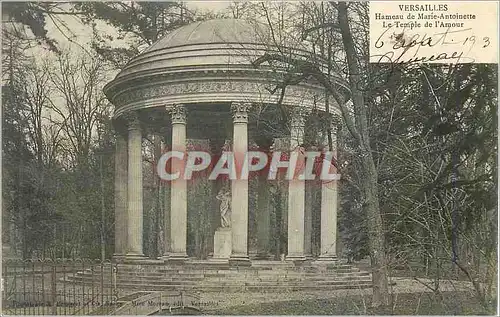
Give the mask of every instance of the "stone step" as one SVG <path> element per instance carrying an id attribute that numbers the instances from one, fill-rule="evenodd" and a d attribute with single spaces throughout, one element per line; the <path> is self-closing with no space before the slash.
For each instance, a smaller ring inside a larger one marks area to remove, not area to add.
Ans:
<path id="1" fill-rule="evenodd" d="M 267 292 L 284 291 L 292 291 L 315 290 L 327 290 L 350 289 L 357 289 L 370 288 L 372 287 L 371 283 L 369 284 L 347 285 L 338 285 L 316 286 L 318 285 L 305 286 L 301 285 L 301 286 L 284 287 L 276 286 L 264 286 L 266 287 L 258 286 L 249 286 L 245 287 L 245 291 Z"/>
<path id="2" fill-rule="evenodd" d="M 229 267 L 225 268 L 205 267 L 206 268 L 198 267 L 195 268 L 182 266 L 171 267 L 167 266 L 155 267 L 147 267 L 126 265 L 126 266 L 117 265 L 116 268 L 121 271 L 131 271 L 135 272 L 139 271 L 144 272 L 180 272 L 184 271 L 197 272 L 231 271 L 244 271 L 248 272 L 261 271 L 273 272 L 276 271 L 299 272 L 312 272 L 310 273 L 326 272 L 342 270 L 359 271 L 359 268 L 350 266 L 344 266 L 332 268 L 316 267 L 275 267 L 271 268 L 261 267 Z M 102 269 L 98 266 L 93 269 L 97 272 Z M 111 267 L 107 267 L 103 269 L 107 271 L 111 270 Z M 90 270 L 89 266 L 86 270 Z"/>
<path id="3" fill-rule="evenodd" d="M 202 285 L 195 286 L 177 285 L 160 285 L 138 284 L 126 284 L 119 286 L 131 290 L 145 290 L 158 291 L 173 290 L 180 291 L 178 290 L 191 291 L 218 292 L 222 291 L 227 292 L 256 291 L 254 292 L 282 292 L 306 290 L 326 290 L 349 289 L 357 289 L 370 288 L 372 283 L 359 283 L 355 284 L 320 285 L 291 285 L 287 284 L 263 285 Z"/>
<path id="4" fill-rule="evenodd" d="M 319 285 L 315 283 L 286 283 L 252 284 L 246 283 L 232 284 L 226 283 L 208 284 L 202 283 L 185 285 L 187 284 L 170 284 L 160 283 L 156 284 L 146 283 L 131 283 L 133 282 L 120 283 L 118 286 L 122 288 L 142 290 L 173 290 L 177 291 L 182 290 L 224 291 L 269 291 L 312 290 L 323 290 L 346 289 L 350 289 L 367 288 L 371 287 L 371 283 L 366 281 L 361 281 L 356 283 L 336 282 L 338 283 L 323 284 Z M 111 284 L 104 283 L 104 287 L 111 287 Z"/>
<path id="5" fill-rule="evenodd" d="M 357 272 L 355 273 L 329 274 L 317 274 L 311 275 L 313 274 L 304 275 L 306 274 L 267 274 L 249 275 L 245 274 L 235 275 L 222 275 L 224 274 L 216 275 L 205 275 L 205 278 L 224 278 L 228 279 L 237 278 L 241 278 L 243 277 L 248 279 L 263 278 L 288 278 L 311 279 L 323 279 L 343 277 L 363 277 L 370 276 L 370 273 L 366 272 Z"/>
<path id="6" fill-rule="evenodd" d="M 102 282 L 106 287 L 110 288 L 116 283 L 117 287 L 136 290 L 167 290 L 178 291 L 182 290 L 205 291 L 257 291 L 262 292 L 304 290 L 327 290 L 371 287 L 371 273 L 362 271 L 345 263 L 337 263 L 333 265 L 314 265 L 306 263 L 300 266 L 296 266 L 290 262 L 252 261 L 252 267 L 231 267 L 226 263 L 207 264 L 207 261 L 191 262 L 177 265 L 160 263 L 159 261 L 151 261 L 146 264 L 117 264 L 116 280 L 112 281 L 111 264 L 96 265 L 94 271 L 87 269 L 66 277 L 64 283 L 100 286 Z M 104 270 L 104 275 L 101 281 L 101 270 Z"/>
<path id="7" fill-rule="evenodd" d="M 120 270 L 123 270 L 151 272 L 192 271 L 199 271 L 236 270 L 243 270 L 247 271 L 258 270 L 275 271 L 273 270 L 284 271 L 282 270 L 291 271 L 297 271 L 314 272 L 344 270 L 359 270 L 359 269 L 350 265 L 315 266 L 294 266 L 293 264 L 264 266 L 264 264 L 260 265 L 252 263 L 252 266 L 246 267 L 231 267 L 228 265 L 222 266 L 204 265 L 206 266 L 178 265 L 157 265 L 153 266 L 143 265 L 139 266 L 137 265 L 119 264 L 115 266 Z M 105 271 L 110 269 L 110 265 L 105 265 L 104 267 Z M 100 265 L 95 268 L 100 270 Z"/>
<path id="8" fill-rule="evenodd" d="M 333 280 L 329 281 L 314 282 L 306 281 L 243 281 L 237 285 L 242 284 L 248 286 L 254 286 L 279 285 L 286 286 L 284 285 L 293 286 L 301 286 L 324 285 L 347 285 L 352 284 L 367 283 L 372 281 L 370 280 Z M 227 284 L 232 285 L 228 282 Z"/>
<path id="9" fill-rule="evenodd" d="M 139 272 L 134 273 L 132 272 L 119 272 L 118 271 L 117 276 L 130 277 L 142 277 L 163 278 L 203 278 L 207 275 L 200 273 L 178 273 L 174 274 L 158 273 L 153 273 L 149 272 L 145 273 Z"/>
<path id="10" fill-rule="evenodd" d="M 163 275 L 147 273 L 118 273 L 115 277 L 121 279 L 132 279 L 137 278 L 144 279 L 159 280 L 163 279 L 168 280 L 188 280 L 211 279 L 217 280 L 222 279 L 230 280 L 235 279 L 246 279 L 250 280 L 257 279 L 286 279 L 319 280 L 345 278 L 360 278 L 371 277 L 371 273 L 367 272 L 358 272 L 335 274 L 269 274 L 265 273 L 257 274 L 249 274 L 242 272 L 239 274 L 179 274 Z M 88 272 L 80 272 L 76 274 L 71 274 L 67 276 L 76 276 L 88 279 L 100 279 L 101 275 L 99 274 L 92 274 Z M 104 274 L 103 279 L 111 279 L 113 275 L 109 274 Z"/>
<path id="11" fill-rule="evenodd" d="M 226 280 L 222 279 L 218 280 L 210 279 L 184 280 L 186 279 L 145 279 L 147 278 L 122 279 L 118 278 L 116 281 L 117 285 L 129 283 L 169 284 L 175 284 L 186 285 L 204 283 L 223 283 L 230 284 L 234 283 L 239 284 L 245 283 L 258 284 L 281 283 L 314 283 L 319 285 L 323 284 L 343 282 L 347 283 L 354 282 L 365 281 L 370 282 L 371 278 L 368 277 L 364 278 L 354 278 L 341 278 L 317 280 L 299 279 L 255 279 L 251 280 L 247 279 L 240 279 Z M 82 277 L 68 277 L 67 280 L 82 283 L 90 284 L 94 283 L 96 285 L 101 283 L 101 280 L 94 280 Z M 104 279 L 103 283 L 110 283 L 110 279 Z"/>
<path id="12" fill-rule="evenodd" d="M 175 266 L 167 265 L 148 266 L 138 265 L 118 264 L 114 266 L 118 268 L 118 269 L 135 271 L 139 270 L 144 271 L 168 271 L 189 270 L 194 271 L 198 270 L 199 271 L 220 270 L 237 269 L 229 266 L 229 265 L 222 266 L 218 265 L 217 266 L 211 265 L 202 266 L 180 265 L 173 265 Z M 105 268 L 110 269 L 110 265 Z"/>
<path id="13" fill-rule="evenodd" d="M 163 278 L 166 277 L 202 278 L 205 277 L 228 278 L 244 276 L 248 278 L 265 277 L 304 277 L 308 278 L 321 277 L 352 276 L 365 276 L 371 274 L 368 272 L 357 271 L 335 272 L 323 272 L 319 273 L 303 272 L 290 272 L 268 271 L 257 271 L 253 272 L 237 271 L 225 271 L 203 272 L 148 272 L 118 271 L 117 276 L 135 277 L 134 276 Z M 79 275 L 100 276 L 100 273 L 92 273 L 88 271 L 83 272 L 78 272 Z M 104 276 L 111 276 L 111 273 L 105 273 Z"/>
<path id="14" fill-rule="evenodd" d="M 234 272 L 216 273 L 207 273 L 203 274 L 197 273 L 167 274 L 146 272 L 118 272 L 117 277 L 122 279 L 137 278 L 146 279 L 179 280 L 220 279 L 281 279 L 322 280 L 342 278 L 353 278 L 370 276 L 369 272 L 332 273 L 324 274 L 300 273 L 276 273 L 262 272 L 256 273 L 240 272 L 235 274 Z M 88 279 L 100 279 L 100 274 L 99 274 L 87 271 L 77 273 L 76 276 Z M 111 274 L 105 274 L 104 279 L 111 279 Z"/>
<path id="15" fill-rule="evenodd" d="M 215 280 L 217 281 L 224 280 L 302 280 L 319 281 L 344 279 L 349 280 L 353 280 L 361 278 L 372 278 L 369 272 L 360 272 L 358 273 L 351 273 L 328 275 L 295 275 L 291 274 L 283 275 L 274 275 L 270 274 L 252 275 L 241 274 L 235 275 L 210 275 L 208 276 L 200 274 L 178 275 L 162 275 L 162 276 L 147 274 L 117 274 L 117 280 L 121 280 L 138 279 L 145 280 L 184 281 Z M 96 281 L 100 280 L 100 275 L 93 275 L 86 273 L 82 274 L 77 274 L 73 276 L 90 281 L 93 279 Z M 105 275 L 103 280 L 109 280 L 113 277 L 109 275 Z"/>
<path id="16" fill-rule="evenodd" d="M 144 285 L 142 284 L 152 285 L 196 285 L 200 283 L 200 281 L 185 281 L 187 280 L 179 281 L 153 280 L 135 279 L 122 279 L 124 280 L 117 279 L 116 285 L 120 286 L 125 285 Z M 92 284 L 91 280 L 79 278 L 67 278 L 66 281 L 69 282 L 83 283 L 87 285 L 91 285 Z M 111 286 L 110 280 L 105 280 L 103 284 L 106 285 Z M 101 281 L 94 281 L 94 285 L 100 285 Z"/>

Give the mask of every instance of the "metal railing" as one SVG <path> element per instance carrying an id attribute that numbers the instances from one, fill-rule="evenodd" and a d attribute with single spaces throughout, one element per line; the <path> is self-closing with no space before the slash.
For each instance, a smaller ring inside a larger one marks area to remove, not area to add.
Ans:
<path id="1" fill-rule="evenodd" d="M 115 263 L 89 260 L 37 260 L 31 261 L 10 260 L 2 262 L 2 314 L 7 315 L 64 315 L 105 314 L 116 309 L 118 293 L 116 286 L 116 276 L 117 268 Z"/>

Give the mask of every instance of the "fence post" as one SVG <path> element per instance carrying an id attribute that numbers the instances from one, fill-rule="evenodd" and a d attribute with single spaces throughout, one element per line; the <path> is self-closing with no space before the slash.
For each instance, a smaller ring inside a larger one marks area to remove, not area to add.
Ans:
<path id="1" fill-rule="evenodd" d="M 8 262 L 3 262 L 2 264 L 3 270 L 3 274 L 1 280 L 1 290 L 0 290 L 2 294 L 2 305 L 1 305 L 3 309 L 2 311 L 5 311 L 5 306 L 7 303 L 7 294 L 8 288 L 7 284 L 8 274 Z"/>
<path id="2" fill-rule="evenodd" d="M 101 280 L 100 280 L 101 296 L 100 307 L 104 308 L 104 272 L 104 262 L 101 262 L 100 266 L 100 270 Z"/>
<path id="3" fill-rule="evenodd" d="M 47 307 L 46 300 L 45 281 L 45 277 L 46 277 L 45 273 L 45 269 L 44 262 L 45 264 L 45 259 L 42 259 L 41 262 L 41 283 L 42 301 L 42 315 L 45 315 L 46 310 L 45 309 L 46 305 Z"/>
<path id="4" fill-rule="evenodd" d="M 51 284 L 51 296 L 52 306 L 52 310 L 51 314 L 53 315 L 57 315 L 57 300 L 56 275 L 57 271 L 56 268 L 56 264 L 55 260 L 52 264 Z"/>
<path id="5" fill-rule="evenodd" d="M 112 270 L 112 297 L 114 309 L 115 312 L 117 308 L 118 295 L 117 286 L 117 265 L 113 263 L 111 264 Z"/>

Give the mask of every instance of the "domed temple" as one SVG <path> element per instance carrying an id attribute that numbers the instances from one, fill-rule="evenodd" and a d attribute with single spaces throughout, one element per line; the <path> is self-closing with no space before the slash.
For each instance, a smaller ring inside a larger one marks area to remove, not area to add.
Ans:
<path id="1" fill-rule="evenodd" d="M 283 87 L 292 70 L 287 65 L 269 61 L 256 67 L 252 62 L 267 53 L 310 60 L 318 58 L 308 49 L 275 43 L 267 27 L 236 19 L 216 19 L 189 24 L 169 33 L 131 60 L 105 88 L 105 94 L 115 107 L 114 116 L 116 135 L 115 214 L 115 259 L 125 262 L 139 263 L 146 259 L 143 248 L 143 136 L 154 135 L 161 137 L 166 149 L 183 152 L 190 151 L 189 140 L 203 140 L 202 144 L 214 155 L 219 155 L 229 147 L 235 153 L 245 153 L 251 149 L 258 149 L 264 152 L 294 150 L 301 146 L 307 150 L 321 148 L 328 144 L 327 131 L 332 131 L 333 151 L 335 151 L 340 111 L 338 105 L 333 98 L 328 98 L 324 88 L 317 82 L 310 78 Z M 249 179 L 214 180 L 212 198 L 214 210 L 201 210 L 215 215 L 210 254 L 206 262 L 215 261 L 243 266 L 252 264 L 253 259 L 279 259 L 271 256 L 273 230 L 278 226 L 271 225 L 274 187 L 265 177 L 259 177 L 254 187 L 249 186 Z M 285 254 L 284 261 L 295 265 L 309 259 L 324 263 L 336 261 L 337 211 L 337 181 L 322 183 L 316 189 L 308 189 L 307 181 L 295 180 L 285 183 L 283 193 L 285 210 L 282 249 L 273 253 Z M 188 205 L 193 202 L 188 193 L 189 181 L 179 178 L 162 184 L 168 187 L 161 243 L 164 255 L 155 261 L 169 263 L 190 261 L 188 255 Z M 249 253 L 249 230 L 256 239 L 256 255 Z M 312 249 L 312 238 L 316 233 L 319 238 L 316 255 Z M 314 190 L 318 192 L 318 208 L 314 208 L 311 199 Z M 255 225 L 249 226 L 249 212 L 253 208 L 255 217 Z M 313 214 L 317 214 L 318 226 L 313 226 Z M 249 196 L 256 197 L 256 203 L 249 202 Z M 172 167 L 178 167 L 179 162 L 172 161 Z M 227 186 L 228 196 L 222 193 Z"/>

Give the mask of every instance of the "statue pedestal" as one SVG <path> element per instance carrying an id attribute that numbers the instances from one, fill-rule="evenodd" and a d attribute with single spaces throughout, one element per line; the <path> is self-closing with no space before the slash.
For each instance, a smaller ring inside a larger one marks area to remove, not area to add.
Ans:
<path id="1" fill-rule="evenodd" d="M 229 259 L 232 249 L 232 233 L 230 227 L 226 227 L 224 228 L 218 228 L 215 233 L 214 238 L 214 248 L 213 259 Z"/>

